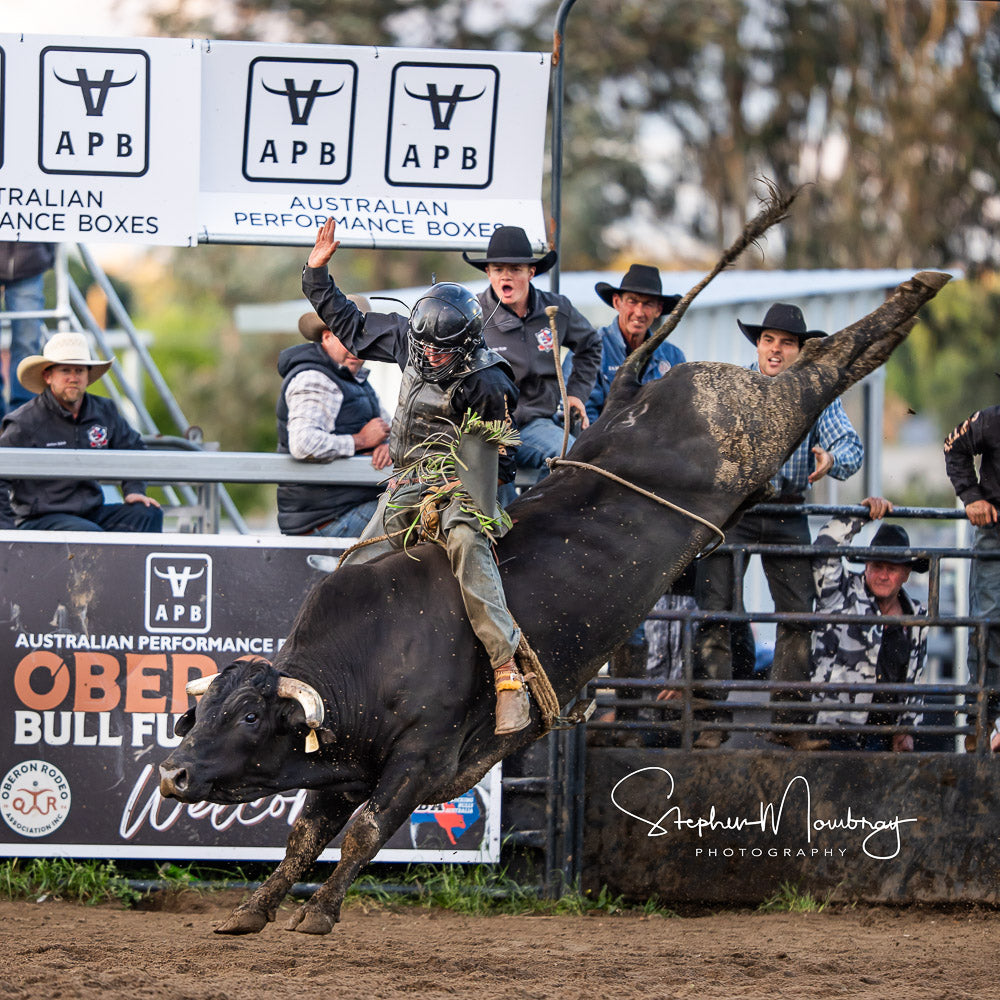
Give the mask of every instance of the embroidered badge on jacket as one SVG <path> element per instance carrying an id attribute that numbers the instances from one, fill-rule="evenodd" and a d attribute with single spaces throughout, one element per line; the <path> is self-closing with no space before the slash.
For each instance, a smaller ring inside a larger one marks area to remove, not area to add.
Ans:
<path id="1" fill-rule="evenodd" d="M 535 335 L 538 342 L 538 350 L 551 352 L 553 348 L 553 339 L 551 331 L 548 327 L 542 327 Z"/>

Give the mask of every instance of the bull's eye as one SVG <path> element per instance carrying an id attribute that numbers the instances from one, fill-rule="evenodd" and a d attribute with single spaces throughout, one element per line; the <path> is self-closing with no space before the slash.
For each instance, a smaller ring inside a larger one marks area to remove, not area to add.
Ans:
<path id="1" fill-rule="evenodd" d="M 256 724 L 258 720 L 258 714 L 255 712 L 248 712 L 244 718 L 244 722 L 250 725 Z"/>

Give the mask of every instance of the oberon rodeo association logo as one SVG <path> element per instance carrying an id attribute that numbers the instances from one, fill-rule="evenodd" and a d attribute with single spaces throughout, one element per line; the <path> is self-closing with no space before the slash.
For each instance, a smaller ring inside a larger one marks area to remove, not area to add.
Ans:
<path id="1" fill-rule="evenodd" d="M 212 597 L 212 560 L 208 554 L 176 553 L 150 553 L 146 560 L 146 588 L 145 629 L 152 633 L 172 633 L 205 634 L 211 629 Z"/>
<path id="2" fill-rule="evenodd" d="M 40 760 L 28 760 L 15 765 L 9 770 L 0 783 L 0 814 L 9 827 L 17 833 L 29 837 L 43 837 L 55 831 L 68 816 L 71 804 L 71 795 L 69 783 L 60 769 L 54 765 Z"/>

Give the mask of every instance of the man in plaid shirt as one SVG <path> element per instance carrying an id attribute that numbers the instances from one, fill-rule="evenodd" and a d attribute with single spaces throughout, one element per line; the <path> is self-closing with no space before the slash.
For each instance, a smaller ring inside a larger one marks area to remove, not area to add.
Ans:
<path id="1" fill-rule="evenodd" d="M 789 457 L 771 483 L 777 504 L 802 504 L 811 485 L 828 474 L 841 481 L 858 471 L 863 458 L 863 447 L 838 398 L 824 410 L 805 439 Z M 796 360 L 806 340 L 827 335 L 823 331 L 807 329 L 801 308 L 778 302 L 769 308 L 760 326 L 737 321 L 742 332 L 757 348 L 757 361 L 750 367 L 767 377 L 777 376 Z M 811 613 L 815 594 L 811 558 L 762 556 L 762 563 L 776 612 Z M 811 544 L 808 520 L 802 513 L 777 517 L 746 515 L 727 534 L 727 542 L 735 544 Z M 771 678 L 777 681 L 809 680 L 810 674 L 810 629 L 804 625 L 784 624 L 778 626 Z M 706 622 L 700 627 L 697 642 L 696 674 L 701 678 L 732 679 L 731 629 L 727 622 Z M 702 610 L 732 610 L 733 564 L 730 555 L 716 555 L 698 562 L 696 598 Z M 805 731 L 771 735 L 770 740 L 798 749 L 820 749 L 826 741 L 811 739 Z M 700 749 L 716 749 L 726 738 L 722 732 L 706 727 L 693 744 Z M 795 711 L 777 713 L 774 720 L 779 723 L 807 722 Z M 803 701 L 803 694 L 794 691 L 776 692 L 773 699 Z M 708 721 L 729 719 L 723 708 L 701 714 Z M 705 693 L 718 698 L 723 692 Z"/>
<path id="2" fill-rule="evenodd" d="M 389 417 L 368 380 L 368 370 L 360 359 L 348 351 L 314 311 L 300 316 L 299 331 L 308 343 L 286 348 L 279 356 L 277 369 L 283 380 L 276 408 L 279 451 L 301 461 L 322 462 L 371 451 L 373 468 L 384 469 L 391 464 L 388 447 Z M 336 537 L 358 537 L 375 513 L 381 491 L 378 486 L 339 486 L 316 484 L 281 484 L 277 492 L 279 529 L 285 534 Z M 367 307 L 367 302 L 355 295 L 354 304 Z"/>

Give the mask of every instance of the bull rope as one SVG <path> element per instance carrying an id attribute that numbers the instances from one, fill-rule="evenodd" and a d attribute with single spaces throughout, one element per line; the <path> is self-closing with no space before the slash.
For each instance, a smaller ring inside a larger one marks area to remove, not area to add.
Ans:
<path id="1" fill-rule="evenodd" d="M 560 716 L 561 705 L 554 689 L 537 655 L 526 638 L 523 629 L 515 622 L 519 631 L 519 640 L 515 655 L 515 659 L 539 707 L 542 717 L 544 728 L 539 738 L 556 725 L 563 727 L 571 721 Z"/>
<path id="2" fill-rule="evenodd" d="M 695 521 L 709 528 L 717 537 L 710 546 L 699 553 L 697 558 L 704 558 L 725 542 L 725 535 L 723 531 L 711 522 L 692 512 L 607 470 L 593 464 L 562 458 L 551 458 L 545 460 L 550 469 L 559 466 L 567 466 L 579 468 L 597 473 Z"/>
<path id="3" fill-rule="evenodd" d="M 338 561 L 336 569 L 339 570 L 345 558 L 356 550 L 381 542 L 391 539 L 408 531 L 408 528 L 403 528 L 388 534 L 388 533 L 373 537 L 366 540 L 360 540 L 356 542 L 343 552 Z"/>

